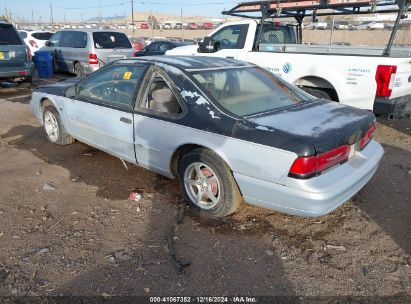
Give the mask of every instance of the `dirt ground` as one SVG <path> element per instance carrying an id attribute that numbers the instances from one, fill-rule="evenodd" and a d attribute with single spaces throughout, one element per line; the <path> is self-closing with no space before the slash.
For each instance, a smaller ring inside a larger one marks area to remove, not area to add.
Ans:
<path id="1" fill-rule="evenodd" d="M 357 297 L 369 303 L 410 303 L 411 296 L 411 120 L 378 121 L 377 139 L 384 145 L 385 153 L 380 168 L 369 184 L 347 203 L 329 215 L 314 219 L 295 217 L 243 204 L 238 213 L 224 220 L 208 220 L 194 215 L 188 209 L 181 225 L 176 225 L 182 199 L 178 183 L 137 167 L 126 169 L 118 159 L 78 142 L 68 146 L 57 146 L 49 143 L 29 107 L 30 91 L 3 91 L 0 98 L 0 296 L 98 296 L 163 295 L 248 296 L 266 295 L 285 296 L 288 303 L 315 299 L 335 303 L 336 297 Z M 166 239 L 172 240 L 178 261 L 191 264 L 180 272 L 170 257 Z M 143 197 L 140 204 L 127 200 L 131 191 L 142 193 Z M 68 75 L 56 75 L 60 79 Z"/>

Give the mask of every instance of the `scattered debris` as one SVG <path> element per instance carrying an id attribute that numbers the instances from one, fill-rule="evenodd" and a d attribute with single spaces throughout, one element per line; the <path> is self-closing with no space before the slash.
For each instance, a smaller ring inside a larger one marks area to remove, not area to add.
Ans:
<path id="1" fill-rule="evenodd" d="M 90 156 L 91 158 L 92 154 L 90 153 L 85 153 L 82 155 L 86 156 Z"/>
<path id="2" fill-rule="evenodd" d="M 328 244 L 324 246 L 324 250 L 335 249 L 333 250 L 341 251 L 345 251 L 346 249 L 347 248 L 341 245 L 332 245 Z"/>
<path id="3" fill-rule="evenodd" d="M 131 259 L 131 257 L 129 255 L 125 254 L 123 250 L 119 250 L 121 251 L 116 251 L 114 254 L 114 255 L 117 260 L 123 261 L 127 261 Z"/>
<path id="4" fill-rule="evenodd" d="M 7 277 L 9 275 L 9 271 L 7 269 L 1 268 L 0 269 L 0 282 L 4 281 Z"/>
<path id="5" fill-rule="evenodd" d="M 57 226 L 58 226 L 60 222 L 64 219 L 64 216 L 52 226 L 46 231 L 51 231 L 53 229 Z"/>
<path id="6" fill-rule="evenodd" d="M 150 291 L 150 289 L 148 288 L 144 288 L 144 292 L 147 293 L 151 292 Z"/>
<path id="7" fill-rule="evenodd" d="M 43 190 L 50 191 L 54 191 L 56 188 L 53 184 L 52 182 L 48 182 L 43 185 Z"/>
<path id="8" fill-rule="evenodd" d="M 181 204 L 179 209 L 178 211 L 176 223 L 172 225 L 168 233 L 165 238 L 166 244 L 164 247 L 164 249 L 168 254 L 170 256 L 171 260 L 179 272 L 183 272 L 185 268 L 191 265 L 191 263 L 184 263 L 180 260 L 178 260 L 175 252 L 174 245 L 174 235 L 176 227 L 176 225 L 179 225 L 183 223 L 184 213 L 187 207 L 187 204 Z"/>
<path id="9" fill-rule="evenodd" d="M 271 250 L 265 250 L 265 253 L 269 256 L 273 256 L 274 254 L 275 253 Z"/>
<path id="10" fill-rule="evenodd" d="M 129 200 L 133 201 L 138 202 L 141 200 L 142 196 L 142 195 L 137 192 L 131 192 L 129 196 Z"/>
<path id="11" fill-rule="evenodd" d="M 49 248 L 45 247 L 46 248 L 42 248 L 38 250 L 37 254 L 44 254 L 49 252 Z"/>

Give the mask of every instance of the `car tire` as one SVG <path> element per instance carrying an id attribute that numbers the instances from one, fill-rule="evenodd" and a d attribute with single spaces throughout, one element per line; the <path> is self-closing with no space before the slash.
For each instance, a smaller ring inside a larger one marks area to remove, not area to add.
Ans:
<path id="1" fill-rule="evenodd" d="M 22 89 L 30 89 L 32 86 L 32 77 L 30 76 L 31 77 L 26 77 L 26 78 L 23 82 L 19 83 L 18 87 Z"/>
<path id="2" fill-rule="evenodd" d="M 324 90 L 312 88 L 305 87 L 301 89 L 305 90 L 304 91 L 316 97 L 323 99 L 332 100 L 331 96 L 326 92 Z"/>
<path id="3" fill-rule="evenodd" d="M 78 62 L 77 61 L 74 65 L 74 73 L 75 73 L 77 77 L 81 77 L 85 76 L 85 72 L 83 66 Z"/>
<path id="4" fill-rule="evenodd" d="M 55 108 L 51 106 L 46 106 L 43 110 L 43 127 L 49 141 L 54 144 L 61 145 L 67 145 L 72 143 L 76 140 L 68 134 L 63 125 L 60 118 L 59 114 Z"/>
<path id="5" fill-rule="evenodd" d="M 217 154 L 207 149 L 202 148 L 190 151 L 182 156 L 179 162 L 178 171 L 178 175 L 185 201 L 192 207 L 201 214 L 205 214 L 214 217 L 223 217 L 233 213 L 237 210 L 242 201 L 242 197 L 239 188 L 229 167 Z"/>

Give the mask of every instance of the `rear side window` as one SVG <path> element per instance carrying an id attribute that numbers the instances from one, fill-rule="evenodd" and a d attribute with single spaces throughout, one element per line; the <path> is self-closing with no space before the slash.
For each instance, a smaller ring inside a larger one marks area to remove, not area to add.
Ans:
<path id="1" fill-rule="evenodd" d="M 87 35 L 85 32 L 73 31 L 63 31 L 62 34 L 61 41 L 60 39 L 59 46 L 62 47 L 83 48 L 85 48 L 87 44 Z"/>
<path id="2" fill-rule="evenodd" d="M 53 34 L 54 33 L 48 32 L 41 32 L 37 33 L 32 33 L 34 34 L 30 35 L 36 39 L 41 40 L 49 40 Z"/>
<path id="3" fill-rule="evenodd" d="M 130 41 L 124 33 L 114 32 L 93 32 L 93 37 L 95 48 L 100 49 L 104 49 L 125 48 L 132 48 Z"/>
<path id="4" fill-rule="evenodd" d="M 0 27 L 0 45 L 22 45 L 23 43 L 19 35 L 12 25 L 6 24 L 5 25 L 1 24 Z"/>
<path id="5" fill-rule="evenodd" d="M 19 31 L 20 36 L 24 39 L 27 38 L 27 33 L 22 31 Z"/>

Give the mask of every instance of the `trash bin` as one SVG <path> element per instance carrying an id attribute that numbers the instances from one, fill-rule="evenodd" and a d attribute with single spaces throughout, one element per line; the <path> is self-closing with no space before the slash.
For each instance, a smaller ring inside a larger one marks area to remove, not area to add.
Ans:
<path id="1" fill-rule="evenodd" d="M 35 54 L 35 62 L 38 72 L 39 79 L 40 78 L 49 78 L 53 77 L 54 70 L 53 63 L 53 55 L 51 52 L 45 51 L 37 51 Z"/>

